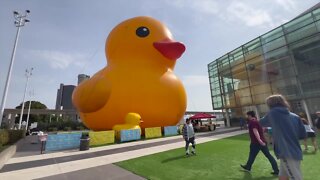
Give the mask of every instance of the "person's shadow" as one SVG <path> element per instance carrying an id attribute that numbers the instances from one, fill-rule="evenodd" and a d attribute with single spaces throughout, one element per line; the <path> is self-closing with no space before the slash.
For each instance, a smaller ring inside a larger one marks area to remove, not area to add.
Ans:
<path id="1" fill-rule="evenodd" d="M 166 163 L 177 160 L 186 158 L 190 158 L 194 156 L 192 155 L 188 156 L 184 155 L 180 155 L 180 156 L 173 157 L 166 159 L 160 162 L 162 163 Z"/>

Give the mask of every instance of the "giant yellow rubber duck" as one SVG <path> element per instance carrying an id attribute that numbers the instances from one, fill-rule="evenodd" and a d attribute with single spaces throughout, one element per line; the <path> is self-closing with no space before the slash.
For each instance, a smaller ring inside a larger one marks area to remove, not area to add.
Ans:
<path id="1" fill-rule="evenodd" d="M 183 116 L 186 109 L 186 93 L 182 83 L 173 72 L 177 59 L 185 52 L 185 47 L 182 43 L 174 41 L 172 35 L 166 26 L 160 22 L 150 17 L 141 16 L 126 20 L 115 27 L 110 33 L 106 41 L 105 49 L 107 60 L 107 66 L 98 72 L 91 78 L 81 83 L 75 90 L 73 94 L 73 102 L 79 113 L 82 120 L 87 127 L 93 130 L 107 130 L 118 124 L 123 124 L 126 115 L 131 112 L 140 114 L 144 122 L 141 126 L 143 128 L 176 125 Z"/>

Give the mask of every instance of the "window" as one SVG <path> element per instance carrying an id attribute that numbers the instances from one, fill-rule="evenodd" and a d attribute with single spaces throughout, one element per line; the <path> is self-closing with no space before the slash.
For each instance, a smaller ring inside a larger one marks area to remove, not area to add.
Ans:
<path id="1" fill-rule="evenodd" d="M 264 35 L 261 36 L 261 40 L 262 44 L 265 44 L 274 40 L 278 38 L 279 38 L 284 35 L 282 28 L 283 27 L 279 27 L 269 32 Z"/>
<path id="2" fill-rule="evenodd" d="M 240 47 L 238 48 L 233 51 L 229 53 L 229 58 L 231 66 L 233 66 L 237 64 L 242 63 L 244 60 L 242 49 L 242 47 Z"/>
<path id="3" fill-rule="evenodd" d="M 279 66 L 278 68 L 274 68 L 274 70 L 271 70 L 271 67 L 268 73 L 268 76 L 271 81 L 277 80 L 278 79 L 282 79 L 286 78 L 293 77 L 296 75 L 295 71 L 294 66 L 283 67 Z"/>
<path id="4" fill-rule="evenodd" d="M 222 106 L 222 101 L 221 96 L 213 96 L 212 99 L 213 107 L 216 108 L 221 108 Z"/>
<path id="5" fill-rule="evenodd" d="M 312 12 L 316 20 L 320 20 L 320 8 L 318 9 L 317 9 Z"/>
<path id="6" fill-rule="evenodd" d="M 316 27 L 314 23 L 313 23 L 309 25 L 308 25 L 286 35 L 288 43 L 290 43 L 296 41 L 297 41 L 304 38 L 305 37 L 311 36 L 312 35 L 316 33 L 317 33 L 317 31 Z"/>
<path id="7" fill-rule="evenodd" d="M 248 72 L 244 71 L 233 75 L 234 79 L 234 85 L 235 89 L 239 89 L 241 88 L 248 87 L 249 85 L 249 83 L 247 73 Z"/>
<path id="8" fill-rule="evenodd" d="M 319 20 L 315 23 L 316 25 L 319 33 L 320 31 L 320 20 Z"/>
<path id="9" fill-rule="evenodd" d="M 272 87 L 273 93 L 279 93 L 285 96 L 290 98 L 291 97 L 298 97 L 300 96 L 300 92 L 297 83 L 296 78 L 286 78 L 288 79 L 283 79 L 275 81 L 272 82 Z"/>
<path id="10" fill-rule="evenodd" d="M 286 41 L 284 37 L 285 36 L 282 36 L 263 45 L 263 52 L 265 52 L 265 53 L 278 48 L 283 46 L 286 45 Z"/>
<path id="11" fill-rule="evenodd" d="M 228 55 L 226 55 L 222 57 L 217 60 L 218 64 L 219 68 L 218 66 L 219 70 L 228 68 L 229 66 L 229 62 Z"/>
<path id="12" fill-rule="evenodd" d="M 228 108 L 231 107 L 235 107 L 236 105 L 235 97 L 234 97 L 233 93 L 231 94 L 226 94 L 223 96 L 224 100 L 224 106 Z"/>
<path id="13" fill-rule="evenodd" d="M 304 95 L 318 95 L 320 91 L 320 63 L 319 59 L 320 55 L 320 36 L 318 35 L 319 36 L 314 36 L 299 42 L 299 43 L 294 44 L 289 48 L 293 51 L 292 52 L 298 73 L 298 78 L 301 84 L 301 87 L 304 93 Z"/>
<path id="14" fill-rule="evenodd" d="M 267 93 L 271 93 L 271 87 L 270 83 L 266 83 L 264 84 L 257 85 L 255 86 L 251 86 L 251 91 L 252 95 L 257 95 Z"/>
<path id="15" fill-rule="evenodd" d="M 313 21 L 313 19 L 311 13 L 309 13 L 305 15 L 296 19 L 295 19 L 292 21 L 284 25 L 284 29 L 286 33 L 286 34 L 292 32 L 305 26 L 312 23 Z"/>
<path id="16" fill-rule="evenodd" d="M 271 51 L 267 53 L 265 53 L 265 62 L 268 63 L 273 62 L 271 61 L 287 60 L 283 57 L 289 57 L 289 52 L 287 47 L 285 45 L 284 47 Z"/>
<path id="17" fill-rule="evenodd" d="M 243 48 L 244 56 L 246 60 L 253 58 L 257 56 L 260 56 L 262 52 L 261 49 L 261 45 L 260 40 L 259 38 L 255 38 L 257 39 L 253 40 L 250 42 L 244 45 Z"/>
<path id="18" fill-rule="evenodd" d="M 264 93 L 256 95 L 253 95 L 252 100 L 253 98 L 253 103 L 256 104 L 265 104 L 265 102 L 266 98 L 272 94 L 271 92 L 267 92 L 269 93 Z"/>

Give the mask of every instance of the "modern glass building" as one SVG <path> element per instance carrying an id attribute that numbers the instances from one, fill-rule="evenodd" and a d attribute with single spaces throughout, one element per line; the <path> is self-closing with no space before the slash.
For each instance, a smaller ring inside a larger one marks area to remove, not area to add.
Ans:
<path id="1" fill-rule="evenodd" d="M 271 94 L 282 94 L 288 99 L 291 105 L 291 111 L 298 113 L 305 113 L 309 119 L 313 119 L 315 112 L 320 109 L 320 2 L 318 4 L 291 21 L 272 30 L 263 35 L 256 38 L 215 60 L 208 65 L 212 104 L 214 110 L 223 110 L 225 113 L 225 117 L 229 125 L 236 124 L 237 118 L 245 116 L 247 110 L 255 110 L 261 118 L 268 110 L 264 100 Z"/>

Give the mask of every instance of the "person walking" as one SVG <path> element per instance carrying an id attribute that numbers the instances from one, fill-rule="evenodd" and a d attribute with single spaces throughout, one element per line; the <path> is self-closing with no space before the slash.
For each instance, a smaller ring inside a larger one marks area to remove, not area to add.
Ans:
<path id="1" fill-rule="evenodd" d="M 266 99 L 266 103 L 270 109 L 266 116 L 260 120 L 260 124 L 265 127 L 272 127 L 272 132 L 274 147 L 274 151 L 276 156 L 280 161 L 279 180 L 286 180 L 291 179 L 298 180 L 302 180 L 302 175 L 300 165 L 302 158 L 302 151 L 299 142 L 300 139 L 304 139 L 306 136 L 306 131 L 304 126 L 299 116 L 289 111 L 290 105 L 282 95 L 271 95 Z"/>
<path id="2" fill-rule="evenodd" d="M 318 148 L 316 140 L 316 136 L 315 132 L 311 127 L 307 119 L 306 119 L 302 117 L 301 118 L 302 122 L 304 125 L 305 129 L 307 133 L 307 137 L 303 139 L 305 140 L 304 141 L 305 151 L 308 151 L 307 140 L 309 138 L 310 138 L 313 144 L 314 148 L 314 152 L 317 152 Z"/>
<path id="3" fill-rule="evenodd" d="M 191 153 L 194 155 L 196 154 L 195 151 L 195 135 L 193 126 L 190 119 L 188 119 L 190 118 L 186 119 L 186 122 L 183 127 L 182 131 L 183 137 L 186 143 L 185 148 L 187 157 L 190 153 L 189 152 L 189 146 L 190 142 L 192 145 L 192 149 Z"/>
<path id="4" fill-rule="evenodd" d="M 245 118 L 240 117 L 239 121 L 240 129 L 241 130 L 246 129 L 246 123 L 244 119 Z"/>
<path id="5" fill-rule="evenodd" d="M 316 112 L 317 118 L 315 121 L 315 125 L 319 133 L 320 131 L 320 111 L 318 111 Z"/>
<path id="6" fill-rule="evenodd" d="M 272 167 L 273 171 L 271 174 L 276 175 L 278 175 L 279 171 L 277 163 L 273 156 L 270 153 L 265 139 L 263 134 L 263 130 L 257 119 L 254 111 L 249 111 L 247 112 L 248 122 L 249 120 L 248 125 L 249 133 L 251 141 L 250 148 L 249 156 L 246 164 L 244 165 L 240 165 L 244 170 L 250 172 L 253 164 L 257 155 L 258 155 L 259 151 L 262 151 L 265 156 L 269 161 Z"/>

